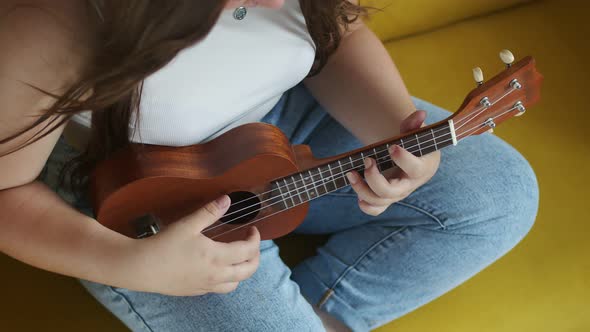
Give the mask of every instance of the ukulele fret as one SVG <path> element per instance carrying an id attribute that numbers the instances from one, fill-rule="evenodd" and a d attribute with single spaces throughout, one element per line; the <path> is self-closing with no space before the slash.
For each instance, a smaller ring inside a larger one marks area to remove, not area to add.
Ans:
<path id="1" fill-rule="evenodd" d="M 375 156 L 376 166 L 379 172 L 381 172 L 380 165 L 380 163 L 378 153 L 376 149 L 377 148 L 373 148 L 373 151 Z"/>
<path id="2" fill-rule="evenodd" d="M 321 170 L 321 167 L 318 167 L 318 171 L 320 176 L 320 181 L 322 182 L 325 192 L 323 193 L 328 193 L 329 191 L 328 187 L 327 186 L 327 180 L 326 182 L 323 176 L 324 171 Z"/>
<path id="3" fill-rule="evenodd" d="M 294 176 L 291 176 L 290 179 L 291 179 L 291 183 L 293 187 L 293 189 L 289 191 L 293 191 L 296 193 L 292 196 L 295 197 L 297 197 L 299 201 L 296 205 L 298 205 L 304 202 L 304 198 L 302 196 L 302 192 L 300 192 L 299 187 L 297 184 L 297 181 Z"/>
<path id="4" fill-rule="evenodd" d="M 423 156 L 423 153 L 421 147 L 419 138 L 417 134 L 415 134 L 416 142 L 417 142 L 418 150 L 420 154 L 420 156 Z"/>
<path id="5" fill-rule="evenodd" d="M 351 168 L 350 170 L 354 170 L 355 169 L 354 160 L 353 161 L 352 156 L 349 156 L 350 163 L 352 167 Z"/>
<path id="6" fill-rule="evenodd" d="M 280 183 L 275 183 L 276 186 L 279 191 L 280 196 L 283 202 L 285 207 L 288 208 L 289 208 L 289 205 L 287 203 L 287 199 L 286 194 L 283 193 L 282 186 Z M 272 202 L 273 205 L 276 202 Z M 288 187 L 287 185 L 287 189 L 288 191 Z"/>
<path id="7" fill-rule="evenodd" d="M 362 171 L 364 175 L 365 168 L 364 163 L 365 157 L 363 152 L 361 152 L 360 155 L 361 155 L 361 159 L 360 160 L 362 164 L 362 166 L 361 170 L 358 171 L 360 172 Z M 354 164 L 353 167 L 354 169 Z"/>
<path id="8" fill-rule="evenodd" d="M 434 149 L 437 150 L 438 150 L 436 139 L 434 132 L 435 131 L 431 128 L 430 132 L 431 132 L 433 143 L 434 141 Z"/>
<path id="9" fill-rule="evenodd" d="M 308 197 L 308 201 L 311 200 L 311 197 L 308 190 L 307 191 L 307 186 L 305 182 L 305 180 L 302 173 L 299 173 L 301 180 L 303 183 L 303 187 L 304 187 L 303 189 L 307 195 Z M 302 201 L 303 203 L 303 200 Z"/>
<path id="10" fill-rule="evenodd" d="M 340 175 L 342 175 L 342 180 L 343 178 L 344 185 L 348 185 L 347 177 L 343 175 L 345 175 L 345 174 L 342 164 L 340 160 L 338 160 L 338 163 L 341 171 Z"/>
<path id="11" fill-rule="evenodd" d="M 334 175 L 330 164 L 328 164 L 328 167 L 330 174 L 331 179 L 332 177 L 332 181 L 334 185 L 334 190 L 338 189 L 338 185 L 337 185 L 335 176 Z"/>
<path id="12" fill-rule="evenodd" d="M 296 203 L 293 197 L 295 196 L 291 193 L 291 190 L 287 181 L 286 179 L 287 178 L 283 179 L 285 184 L 287 188 L 286 196 L 287 195 L 288 195 L 294 207 L 296 204 Z"/>
<path id="13" fill-rule="evenodd" d="M 310 175 L 311 183 L 314 189 L 311 193 L 312 196 L 316 197 L 318 196 L 318 192 L 317 187 L 316 187 L 314 178 L 312 173 L 311 170 L 308 170 L 308 174 Z M 309 197 L 309 194 L 308 195 Z"/>

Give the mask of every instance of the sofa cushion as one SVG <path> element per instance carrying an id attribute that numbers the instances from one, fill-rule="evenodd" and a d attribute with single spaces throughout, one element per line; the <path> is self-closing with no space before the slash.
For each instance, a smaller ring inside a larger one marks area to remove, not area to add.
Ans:
<path id="1" fill-rule="evenodd" d="M 385 41 L 422 32 L 475 16 L 485 14 L 522 3 L 532 1 L 530 0 L 436 0 L 360 0 L 361 5 L 379 9 L 379 11 L 371 11 L 371 16 L 367 23 L 377 34 L 381 40 Z"/>
<path id="2" fill-rule="evenodd" d="M 428 331 L 446 332 L 589 331 L 588 300 L 590 296 L 590 252 L 588 206 L 590 179 L 587 172 L 590 161 L 588 124 L 590 120 L 586 99 L 588 92 L 587 80 L 590 75 L 590 43 L 586 42 L 590 33 L 587 16 L 590 11 L 590 1 L 568 0 L 547 0 L 535 2 L 475 19 L 471 19 L 426 33 L 385 43 L 412 94 L 454 111 L 459 107 L 467 93 L 476 86 L 470 69 L 479 65 L 483 70 L 486 81 L 505 68 L 497 54 L 503 47 L 512 50 L 517 60 L 529 54 L 535 57 L 538 69 L 545 78 L 541 88 L 541 101 L 528 109 L 524 116 L 507 120 L 494 132 L 519 150 L 533 166 L 539 182 L 541 195 L 540 208 L 536 222 L 530 234 L 512 251 L 469 281 L 433 302 L 374 332 L 393 332 Z"/>

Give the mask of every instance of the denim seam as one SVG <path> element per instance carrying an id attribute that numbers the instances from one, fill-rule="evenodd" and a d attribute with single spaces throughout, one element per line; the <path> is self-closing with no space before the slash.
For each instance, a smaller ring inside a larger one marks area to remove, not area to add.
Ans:
<path id="1" fill-rule="evenodd" d="M 322 306 L 329 301 L 332 296 L 337 296 L 336 289 L 343 279 L 354 269 L 373 251 L 379 246 L 383 244 L 395 235 L 400 233 L 409 228 L 408 225 L 389 233 L 369 247 L 364 253 L 360 255 L 354 263 L 346 268 L 344 272 L 335 280 L 333 284 L 324 295 L 320 303 L 318 303 L 318 307 L 322 308 Z M 447 228 L 441 221 L 441 220 L 426 210 L 408 203 L 400 202 L 395 203 L 414 210 L 421 213 L 435 221 L 443 230 Z M 342 193 L 338 195 L 355 195 L 353 194 L 348 194 Z M 365 320 L 365 323 L 370 326 L 370 322 Z M 352 308 L 356 310 L 351 304 L 348 305 Z"/>
<path id="2" fill-rule="evenodd" d="M 403 227 L 394 231 L 389 233 L 384 237 L 369 247 L 364 253 L 359 256 L 353 264 L 349 265 L 341 275 L 336 279 L 331 287 L 329 287 L 329 292 L 331 289 L 333 295 L 335 293 L 335 289 L 342 280 L 346 277 L 348 273 L 356 267 L 369 253 L 382 243 L 394 235 L 408 228 L 407 227 Z M 321 304 L 325 304 L 329 298 L 328 296 Z M 322 306 L 318 305 L 320 308 Z"/>
<path id="3" fill-rule="evenodd" d="M 122 297 L 127 304 L 129 308 L 135 315 L 144 325 L 150 332 L 154 332 L 154 331 L 147 323 L 143 317 L 139 314 L 130 301 L 125 295 L 118 291 L 114 288 L 110 286 L 108 288 L 113 292 L 118 295 Z"/>
<path id="4" fill-rule="evenodd" d="M 333 284 L 326 293 L 326 295 L 329 293 L 329 295 L 324 298 L 322 303 L 318 303 L 318 307 L 321 309 L 325 303 L 329 301 L 332 296 L 338 296 L 336 293 L 336 288 L 340 283 L 348 274 L 351 271 L 356 268 L 365 257 L 377 247 L 395 235 L 407 229 L 409 227 L 405 226 L 395 231 L 391 232 L 381 239 L 372 245 L 361 255 L 357 259 L 353 264 L 346 268 L 346 270 L 337 278 Z M 357 316 L 364 321 L 367 326 L 370 326 L 370 322 L 368 322 L 363 316 Z M 346 302 L 342 299 L 343 304 L 349 305 L 352 309 L 357 310 L 352 304 Z"/>
<path id="5" fill-rule="evenodd" d="M 439 224 L 439 225 L 444 231 L 447 228 L 441 220 L 433 214 L 422 208 L 415 205 L 414 205 L 400 201 L 394 203 L 414 210 L 423 214 L 427 216 Z"/>
<path id="6" fill-rule="evenodd" d="M 406 203 L 402 201 L 399 201 L 394 203 L 414 210 L 423 214 L 430 218 L 434 221 L 444 230 L 446 230 L 447 226 L 442 222 L 440 218 L 436 217 L 434 214 L 429 212 L 423 208 L 417 206 L 412 204 Z M 328 195 L 346 197 L 354 197 L 358 195 L 355 193 L 330 193 L 326 195 Z"/>
<path id="7" fill-rule="evenodd" d="M 326 195 L 337 196 L 342 196 L 349 197 L 353 197 L 357 195 L 356 193 L 329 193 Z"/>

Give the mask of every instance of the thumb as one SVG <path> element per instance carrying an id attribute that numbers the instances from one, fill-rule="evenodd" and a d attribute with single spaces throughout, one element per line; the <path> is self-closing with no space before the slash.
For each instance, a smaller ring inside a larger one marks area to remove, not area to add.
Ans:
<path id="1" fill-rule="evenodd" d="M 214 223 L 222 217 L 228 209 L 231 204 L 231 200 L 228 195 L 223 195 L 215 200 L 208 203 L 193 213 L 183 218 L 184 223 L 188 223 L 192 229 L 193 227 L 195 231 L 199 233 L 204 229 Z"/>
<path id="2" fill-rule="evenodd" d="M 400 133 L 404 134 L 413 130 L 420 128 L 424 122 L 426 118 L 426 112 L 424 111 L 416 111 L 409 116 L 405 119 L 404 119 L 400 125 Z"/>

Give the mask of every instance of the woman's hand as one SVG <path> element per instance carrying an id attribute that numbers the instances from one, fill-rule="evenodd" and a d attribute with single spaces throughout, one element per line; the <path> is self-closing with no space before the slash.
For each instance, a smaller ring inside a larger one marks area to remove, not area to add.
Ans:
<path id="1" fill-rule="evenodd" d="M 222 217 L 230 205 L 230 198 L 226 194 L 216 201 L 210 203 L 193 213 L 172 224 L 155 236 L 142 240 L 135 241 L 137 245 L 137 252 L 131 255 L 133 259 L 131 274 L 130 278 L 136 278 L 139 290 L 177 296 L 187 296 L 200 295 L 208 293 L 228 293 L 236 289 L 239 283 L 253 275 L 259 265 L 260 245 L 260 235 L 255 226 L 251 228 L 248 239 L 229 243 L 215 242 L 201 233 L 206 228 Z"/>
<path id="2" fill-rule="evenodd" d="M 354 190 L 358 194 L 360 210 L 370 215 L 376 216 L 384 212 L 390 205 L 407 197 L 414 191 L 433 177 L 440 163 L 440 152 L 436 151 L 422 157 L 417 157 L 401 147 L 394 145 L 389 150 L 392 159 L 399 168 L 388 172 L 384 175 L 380 173 L 373 158 L 365 158 L 365 183 L 357 171 L 351 171 L 346 174 Z M 423 124 L 427 114 L 423 111 L 417 111 L 412 114 L 401 123 L 400 130 L 401 134 L 420 128 Z"/>

